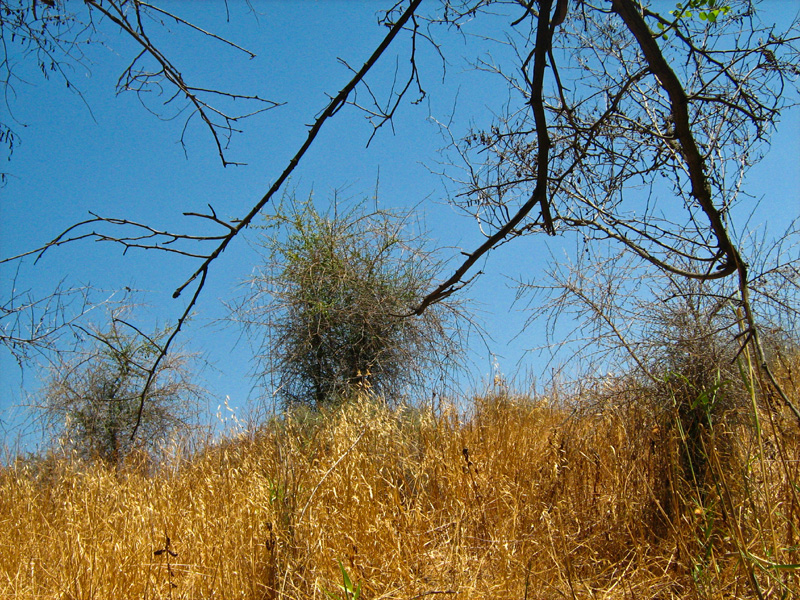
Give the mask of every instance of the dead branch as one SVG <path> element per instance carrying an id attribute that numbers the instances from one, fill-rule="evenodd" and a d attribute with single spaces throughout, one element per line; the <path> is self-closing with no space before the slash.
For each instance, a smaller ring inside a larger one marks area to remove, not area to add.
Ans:
<path id="1" fill-rule="evenodd" d="M 245 228 L 250 224 L 255 217 L 279 190 L 297 166 L 316 138 L 325 123 L 346 103 L 349 96 L 390 45 L 420 5 L 421 0 L 412 0 L 407 8 L 394 24 L 384 39 L 355 75 L 330 102 L 310 127 L 306 140 L 267 192 L 253 207 L 247 215 L 240 220 L 232 222 L 230 231 L 223 237 L 220 243 L 205 259 L 198 269 L 174 292 L 173 297 L 177 298 L 195 279 L 200 278 L 194 293 L 168 339 L 154 362 L 144 387 L 139 408 L 139 415 L 131 437 L 136 435 L 139 426 L 147 392 L 160 363 L 167 354 L 172 343 L 189 317 L 202 291 L 211 264 L 227 247 L 230 242 Z"/>

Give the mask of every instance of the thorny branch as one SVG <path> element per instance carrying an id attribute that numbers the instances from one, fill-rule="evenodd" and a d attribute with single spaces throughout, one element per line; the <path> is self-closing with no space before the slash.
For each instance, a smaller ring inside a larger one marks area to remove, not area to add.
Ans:
<path id="1" fill-rule="evenodd" d="M 697 274 L 693 276 L 704 279 L 725 277 L 736 271 L 742 262 L 737 249 L 729 237 L 727 228 L 712 199 L 711 185 L 708 179 L 706 166 L 692 131 L 688 109 L 689 99 L 680 81 L 665 59 L 641 14 L 639 5 L 629 0 L 612 0 L 612 10 L 619 15 L 640 46 L 650 70 L 667 93 L 671 104 L 671 115 L 675 130 L 675 136 L 679 143 L 688 170 L 691 183 L 691 194 L 697 201 L 706 215 L 717 242 L 721 258 L 726 259 L 717 269 L 716 273 Z"/>
<path id="2" fill-rule="evenodd" d="M 355 92 L 353 100 L 348 101 L 348 103 L 363 111 L 372 125 L 373 130 L 366 144 L 368 148 L 379 130 L 388 123 L 392 124 L 395 114 L 401 103 L 408 93 L 412 85 L 416 83 L 418 97 L 413 102 L 413 104 L 420 104 L 427 95 L 421 84 L 417 63 L 417 51 L 418 37 L 427 37 L 419 33 L 419 25 L 413 13 L 411 19 L 412 24 L 411 31 L 411 49 L 409 58 L 410 72 L 400 92 L 395 91 L 396 77 L 387 100 L 383 107 L 367 82 L 362 82 L 365 89 L 371 100 L 373 107 L 368 107 L 359 103 Z M 355 73 L 351 67 L 342 61 L 345 66 Z"/>

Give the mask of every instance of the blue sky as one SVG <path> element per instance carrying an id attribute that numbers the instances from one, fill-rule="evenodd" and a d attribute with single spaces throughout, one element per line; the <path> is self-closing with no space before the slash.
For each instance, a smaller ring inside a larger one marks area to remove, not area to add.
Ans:
<path id="1" fill-rule="evenodd" d="M 226 23 L 224 3 L 171 4 L 187 18 L 257 53 L 254 60 L 230 48 L 179 28 L 157 40 L 190 81 L 287 103 L 241 123 L 244 131 L 233 138 L 228 156 L 248 166 L 222 168 L 208 132 L 193 121 L 187 132 L 187 155 L 178 142 L 185 119 L 162 121 L 145 111 L 134 94 L 115 95 L 114 84 L 134 51 L 131 43 L 104 27 L 105 43 L 86 48 L 86 64 L 69 73 L 81 96 L 54 77 L 46 81 L 29 65 L 17 65 L 25 81 L 15 85 L 6 107 L 0 107 L 3 121 L 13 116 L 20 142 L 5 169 L 12 175 L 0 194 L 0 256 L 12 255 L 43 243 L 91 211 L 186 230 L 193 225 L 181 212 L 205 210 L 210 203 L 222 218 L 240 218 L 261 197 L 305 139 L 308 124 L 351 76 L 339 58 L 358 68 L 387 31 L 376 24 L 379 2 L 254 2 L 258 17 L 246 12 L 243 3 L 229 2 L 232 17 Z M 420 205 L 425 222 L 437 245 L 471 248 L 480 240 L 474 224 L 447 207 L 441 179 L 433 173 L 444 141 L 430 117 L 446 121 L 456 105 L 455 128 L 486 121 L 508 95 L 502 85 L 489 85 L 486 75 L 471 71 L 461 55 L 471 52 L 475 43 L 441 31 L 450 62 L 444 84 L 441 64 L 429 47 L 421 48 L 422 79 L 430 96 L 420 105 L 403 104 L 392 129 L 386 128 L 365 148 L 372 127 L 350 106 L 328 123 L 290 181 L 300 197 L 313 192 L 321 203 L 339 189 L 342 197 L 371 197 L 380 173 L 379 203 L 388 208 Z M 197 268 L 193 261 L 139 251 L 123 257 L 118 246 L 85 242 L 51 251 L 36 266 L 25 260 L 16 285 L 43 294 L 64 278 L 72 285 L 89 284 L 108 291 L 129 287 L 147 292 L 138 297 L 147 304 L 137 315 L 143 326 L 172 321 L 182 313 L 184 299 L 172 300 L 172 292 Z M 196 317 L 183 338 L 187 348 L 202 352 L 211 366 L 202 373 L 211 395 L 211 412 L 228 396 L 231 405 L 243 411 L 250 394 L 250 348 L 235 328 L 217 323 L 225 314 L 222 302 L 237 295 L 237 285 L 249 275 L 258 257 L 247 239 L 237 239 L 214 265 Z M 544 360 L 523 350 L 544 344 L 544 337 L 534 329 L 512 341 L 527 315 L 512 306 L 514 295 L 509 278 L 524 277 L 548 260 L 546 240 L 525 245 L 511 244 L 492 254 L 483 276 L 468 292 L 493 339 L 488 347 L 475 343 L 471 376 L 474 384 L 488 378 L 494 354 L 504 373 L 541 370 Z M 749 191 L 770 207 L 756 217 L 774 221 L 773 231 L 800 213 L 799 120 L 796 112 L 785 116 L 766 159 L 750 173 Z M 37 385 L 34 371 L 22 374 L 6 354 L 0 357 L 0 418 L 9 426 L 21 417 L 11 407 L 27 401 Z M 403 48 L 384 57 L 370 81 L 385 90 L 397 65 L 405 67 Z M 787 0 L 765 6 L 787 20 L 795 15 L 800 3 Z M 0 268 L 0 290 L 7 296 L 14 270 L 8 264 Z"/>

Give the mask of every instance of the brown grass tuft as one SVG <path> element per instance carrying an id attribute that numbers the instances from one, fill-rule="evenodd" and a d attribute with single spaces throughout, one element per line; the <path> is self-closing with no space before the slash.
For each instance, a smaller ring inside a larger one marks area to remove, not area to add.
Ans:
<path id="1" fill-rule="evenodd" d="M 574 411 L 499 391 L 476 399 L 468 417 L 454 410 L 390 409 L 366 397 L 328 415 L 298 414 L 274 421 L 252 435 L 225 441 L 188 460 L 176 460 L 157 469 L 131 468 L 120 472 L 59 457 L 19 462 L 0 471 L 0 598 L 98 598 L 345 598 L 340 563 L 365 599 L 474 598 L 556 599 L 787 598 L 800 593 L 798 538 L 798 438 L 789 428 L 763 426 L 760 441 L 753 426 L 714 429 L 710 434 L 725 442 L 708 449 L 708 487 L 675 478 L 679 436 L 632 403 L 594 402 L 591 409 Z"/>

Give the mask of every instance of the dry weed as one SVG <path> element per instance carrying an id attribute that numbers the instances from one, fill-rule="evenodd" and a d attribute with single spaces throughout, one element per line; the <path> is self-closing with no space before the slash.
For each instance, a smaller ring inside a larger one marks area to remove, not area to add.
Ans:
<path id="1" fill-rule="evenodd" d="M 454 410 L 390 409 L 367 397 L 326 415 L 298 414 L 273 421 L 254 434 L 218 443 L 192 458 L 151 471 L 134 468 L 120 472 L 63 458 L 20 461 L 0 471 L 0 598 L 354 598 L 343 586 L 343 571 L 364 599 L 479 598 L 557 599 L 786 598 L 798 593 L 798 440 L 779 428 L 762 427 L 760 442 L 751 426 L 712 432 L 728 440 L 726 455 L 709 448 L 712 487 L 704 490 L 670 478 L 679 440 L 634 404 L 600 403 L 578 413 L 500 391 L 476 399 L 469 417 Z"/>

